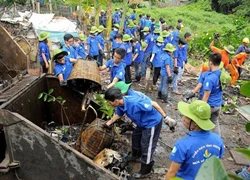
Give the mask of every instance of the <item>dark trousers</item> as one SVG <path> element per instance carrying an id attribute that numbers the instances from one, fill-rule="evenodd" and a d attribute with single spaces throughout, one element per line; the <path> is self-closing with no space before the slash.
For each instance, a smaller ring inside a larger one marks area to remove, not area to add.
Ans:
<path id="1" fill-rule="evenodd" d="M 155 150 L 161 130 L 162 126 L 162 119 L 157 125 L 151 128 L 146 128 L 136 127 L 132 135 L 132 152 L 140 152 L 141 156 L 141 162 L 145 164 L 150 164 L 153 160 L 153 154 Z"/>
<path id="2" fill-rule="evenodd" d="M 104 54 L 99 54 L 98 57 L 98 63 L 101 67 L 103 64 L 103 62 Z"/>
<path id="3" fill-rule="evenodd" d="M 126 65 L 125 70 L 125 82 L 127 83 L 131 83 L 132 82 L 131 78 L 131 74 L 130 67 L 132 65 Z"/>
<path id="4" fill-rule="evenodd" d="M 144 32 L 142 32 L 142 28 L 139 33 L 140 36 L 140 40 L 143 40 L 144 38 Z"/>
<path id="5" fill-rule="evenodd" d="M 47 73 L 48 71 L 48 69 L 47 69 L 44 61 L 42 61 L 43 62 L 40 62 L 41 67 L 42 65 L 42 69 L 43 73 Z"/>
<path id="6" fill-rule="evenodd" d="M 160 73 L 161 67 L 154 67 L 153 81 L 153 85 L 156 85 L 158 79 L 160 75 Z"/>
<path id="7" fill-rule="evenodd" d="M 98 55 L 94 56 L 93 55 L 93 59 L 98 60 Z"/>

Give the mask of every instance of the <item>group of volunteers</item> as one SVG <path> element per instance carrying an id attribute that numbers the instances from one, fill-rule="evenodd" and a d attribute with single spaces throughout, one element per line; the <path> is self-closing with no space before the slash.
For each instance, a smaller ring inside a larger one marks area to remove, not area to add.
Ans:
<path id="1" fill-rule="evenodd" d="M 187 32 L 181 38 L 181 33 L 184 27 L 180 18 L 175 26 L 167 26 L 165 19 L 160 18 L 158 23 L 148 15 L 140 14 L 138 20 L 134 9 L 132 14 L 126 14 L 123 33 L 119 33 L 121 19 L 122 13 L 121 9 L 116 9 L 112 17 L 112 31 L 110 35 L 111 49 L 107 49 L 103 33 L 106 26 L 106 13 L 102 10 L 100 16 L 100 27 L 92 26 L 87 36 L 80 33 L 78 37 L 74 37 L 70 34 L 64 34 L 64 46 L 60 49 L 55 50 L 52 59 L 49 52 L 48 43 L 49 33 L 45 32 L 41 32 L 39 36 L 40 46 L 40 62 L 44 73 L 47 73 L 51 59 L 55 61 L 54 73 L 59 80 L 61 86 L 67 85 L 67 80 L 75 63 L 81 59 L 95 60 L 100 71 L 108 69 L 110 73 L 110 82 L 105 88 L 105 92 L 104 96 L 108 103 L 116 108 L 115 114 L 106 124 L 107 127 L 114 123 L 125 114 L 137 125 L 132 135 L 132 154 L 129 160 L 141 162 L 141 170 L 137 173 L 133 174 L 134 178 L 147 178 L 150 174 L 154 163 L 153 156 L 160 134 L 163 120 L 172 130 L 176 125 L 176 121 L 169 118 L 160 105 L 141 92 L 136 91 L 130 88 L 132 81 L 137 82 L 141 81 L 145 78 L 147 66 L 153 68 L 153 85 L 152 89 L 157 89 L 158 98 L 162 100 L 162 103 L 168 103 L 168 92 L 171 87 L 174 94 L 180 95 L 179 87 L 184 70 L 185 65 L 188 60 L 188 43 L 191 39 L 191 33 Z M 170 156 L 171 163 L 165 179 L 169 180 L 173 177 L 178 177 L 188 180 L 195 179 L 197 173 L 203 162 L 212 156 L 222 158 L 224 153 L 224 145 L 221 135 L 219 123 L 219 115 L 222 102 L 222 87 L 221 78 L 223 69 L 227 67 L 230 71 L 232 80 L 230 85 L 234 85 L 241 73 L 241 69 L 244 62 L 249 56 L 250 52 L 248 48 L 249 38 L 244 38 L 243 43 L 238 49 L 234 57 L 230 61 L 229 54 L 235 53 L 233 46 L 225 46 L 223 50 L 214 46 L 214 42 L 220 38 L 216 33 L 214 38 L 210 45 L 212 53 L 209 56 L 209 61 L 203 65 L 201 74 L 198 80 L 198 84 L 187 97 L 186 99 L 193 98 L 197 92 L 199 97 L 191 103 L 179 102 L 178 107 L 179 112 L 183 115 L 183 125 L 188 131 L 187 136 L 181 139 L 176 142 Z M 112 52 L 112 58 L 107 60 L 104 64 L 104 52 Z M 135 77 L 131 78 L 131 66 L 135 68 Z M 157 83 L 160 78 L 159 86 L 157 88 Z"/>

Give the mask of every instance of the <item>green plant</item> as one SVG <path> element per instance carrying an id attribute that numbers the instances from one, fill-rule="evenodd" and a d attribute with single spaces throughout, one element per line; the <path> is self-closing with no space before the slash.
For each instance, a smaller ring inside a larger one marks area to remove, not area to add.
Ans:
<path id="1" fill-rule="evenodd" d="M 60 104 L 61 108 L 61 119 L 63 127 L 62 129 L 67 129 L 64 126 L 64 121 L 63 117 L 65 117 L 62 115 L 65 115 L 67 121 L 70 127 L 69 130 L 70 128 L 70 137 L 72 137 L 72 132 L 70 123 L 69 119 L 65 110 L 64 104 L 66 103 L 66 100 L 61 97 L 62 96 L 58 96 L 56 97 L 51 94 L 54 92 L 54 89 L 52 88 L 47 91 L 49 92 L 42 92 L 38 95 L 38 99 L 40 99 L 44 101 L 44 102 L 51 103 L 55 102 Z"/>
<path id="2" fill-rule="evenodd" d="M 94 97 L 94 101 L 101 106 L 100 110 L 102 113 L 102 118 L 106 117 L 107 118 L 111 118 L 113 116 L 114 112 L 114 107 L 109 104 L 104 98 L 104 95 L 102 94 L 95 94 Z"/>

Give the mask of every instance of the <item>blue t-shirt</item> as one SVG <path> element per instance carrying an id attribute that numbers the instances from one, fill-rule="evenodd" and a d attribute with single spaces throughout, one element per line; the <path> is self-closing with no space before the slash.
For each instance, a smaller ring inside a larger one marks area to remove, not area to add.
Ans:
<path id="1" fill-rule="evenodd" d="M 80 43 L 78 47 L 77 45 L 76 51 L 77 51 L 78 58 L 86 59 L 85 48 L 83 43 Z"/>
<path id="2" fill-rule="evenodd" d="M 145 19 L 142 17 L 140 20 L 140 29 L 142 30 L 145 26 Z"/>
<path id="3" fill-rule="evenodd" d="M 157 39 L 159 36 L 159 34 L 155 34 L 153 35 L 154 41 L 155 44 L 157 40 Z"/>
<path id="4" fill-rule="evenodd" d="M 245 45 L 240 45 L 242 46 L 239 46 L 235 54 L 236 55 L 242 52 L 245 52 L 248 47 L 243 46 Z"/>
<path id="5" fill-rule="evenodd" d="M 204 71 L 206 72 L 201 73 L 197 81 L 199 81 L 197 82 L 203 84 L 204 82 L 205 78 L 212 72 L 208 71 Z M 204 89 L 203 85 L 202 86 L 199 91 L 199 93 L 203 98 L 204 93 Z"/>
<path id="6" fill-rule="evenodd" d="M 152 24 L 151 20 L 145 19 L 145 26 L 149 28 L 151 28 L 151 24 Z"/>
<path id="7" fill-rule="evenodd" d="M 129 89 L 127 93 L 129 97 L 130 96 L 138 96 L 139 98 L 151 100 L 151 98 L 144 94 L 144 93 L 130 89 Z"/>
<path id="8" fill-rule="evenodd" d="M 162 65 L 161 58 L 162 50 L 161 46 L 154 45 L 153 48 L 152 54 L 155 54 L 154 58 L 152 62 L 153 67 L 161 67 Z"/>
<path id="9" fill-rule="evenodd" d="M 141 63 L 143 61 L 144 53 L 144 52 L 141 46 L 140 42 L 137 42 L 134 48 L 134 54 L 138 54 L 137 58 L 135 59 L 135 63 Z"/>
<path id="10" fill-rule="evenodd" d="M 110 75 L 111 83 L 115 77 L 119 79 L 121 81 L 125 81 L 125 72 L 123 63 L 121 61 L 118 65 L 114 65 L 114 61 L 115 60 L 111 59 L 107 61 L 105 65 L 106 65 L 107 68 L 109 68 L 111 74 Z"/>
<path id="11" fill-rule="evenodd" d="M 112 17 L 113 24 L 120 24 L 120 15 L 116 12 L 115 12 Z"/>
<path id="12" fill-rule="evenodd" d="M 184 54 L 185 60 L 183 61 L 187 62 L 188 57 L 187 59 L 188 53 L 188 44 L 189 43 L 185 44 L 184 49 L 185 49 Z"/>
<path id="13" fill-rule="evenodd" d="M 183 67 L 184 66 L 185 58 L 185 48 L 184 47 L 180 47 L 179 44 L 176 48 L 176 50 L 174 52 L 174 57 L 177 58 L 177 66 L 179 67 Z"/>
<path id="14" fill-rule="evenodd" d="M 124 43 L 126 54 L 123 60 L 123 63 L 127 64 L 125 65 L 128 66 L 126 65 L 131 65 L 132 61 L 132 47 L 130 43 Z"/>
<path id="15" fill-rule="evenodd" d="M 212 156 L 215 156 L 221 159 L 224 153 L 224 145 L 223 141 L 220 136 L 216 134 L 209 131 L 206 131 L 202 130 L 200 131 L 196 131 L 187 133 L 187 136 L 181 139 L 176 142 L 169 159 L 174 162 L 181 164 L 180 168 L 176 176 L 183 179 L 188 180 L 194 180 L 200 167 L 204 161 Z M 209 173 L 211 172 L 206 172 Z"/>
<path id="16" fill-rule="evenodd" d="M 65 58 L 65 62 L 66 63 L 62 64 L 56 62 L 54 69 L 54 72 L 57 77 L 60 73 L 61 74 L 63 75 L 63 79 L 66 81 L 69 77 L 73 67 L 71 62 L 69 61 L 70 60 Z"/>
<path id="17" fill-rule="evenodd" d="M 131 13 L 130 19 L 135 20 L 136 20 L 136 14 L 134 12 L 132 15 Z"/>
<path id="18" fill-rule="evenodd" d="M 117 48 L 121 48 L 125 50 L 126 50 L 125 45 L 124 43 L 117 43 Z"/>
<path id="19" fill-rule="evenodd" d="M 164 39 L 164 43 L 163 45 L 165 48 L 166 44 L 171 43 L 171 41 L 169 37 L 169 36 L 165 38 Z"/>
<path id="20" fill-rule="evenodd" d="M 104 47 L 105 41 L 102 33 L 97 36 L 97 40 L 100 45 L 103 51 L 104 49 Z"/>
<path id="21" fill-rule="evenodd" d="M 178 30 L 174 30 L 172 33 L 173 38 L 172 43 L 173 45 L 177 46 L 178 44 L 180 33 Z"/>
<path id="22" fill-rule="evenodd" d="M 125 30 L 125 33 L 123 34 L 127 34 L 131 36 L 132 34 L 131 30 L 129 30 L 131 29 L 127 27 Z"/>
<path id="23" fill-rule="evenodd" d="M 40 41 L 39 47 L 40 57 L 39 55 L 40 59 L 40 62 L 43 62 L 42 53 L 44 53 L 47 61 L 51 59 L 49 48 L 49 47 L 43 40 L 41 43 Z"/>
<path id="24" fill-rule="evenodd" d="M 115 36 L 118 32 L 119 31 L 115 31 L 113 30 L 110 35 L 110 39 L 112 42 L 112 49 L 116 49 L 117 48 L 117 44 L 114 37 L 115 37 Z"/>
<path id="25" fill-rule="evenodd" d="M 62 49 L 62 50 L 67 52 L 69 54 L 65 56 L 66 57 L 64 58 L 69 60 L 71 58 L 77 59 L 77 51 L 71 46 L 67 46 L 69 47 L 64 46 Z"/>
<path id="26" fill-rule="evenodd" d="M 151 23 L 150 29 L 152 33 L 153 31 L 154 33 L 155 27 L 155 23 Z"/>
<path id="27" fill-rule="evenodd" d="M 160 72 L 161 76 L 168 76 L 166 69 L 166 65 L 168 65 L 170 68 L 170 73 L 172 74 L 173 63 L 173 59 L 172 58 L 167 52 L 163 51 L 160 58 L 161 58 L 162 65 L 161 68 Z"/>
<path id="28" fill-rule="evenodd" d="M 132 35 L 136 37 L 137 29 L 136 25 L 135 27 L 134 27 L 130 29 L 131 31 Z"/>
<path id="29" fill-rule="evenodd" d="M 205 91 L 211 91 L 210 95 L 207 102 L 210 106 L 219 107 L 222 105 L 222 89 L 221 85 L 220 80 L 221 71 L 220 70 L 217 70 L 213 71 L 209 71 L 211 72 L 205 79 L 203 84 L 204 90 Z"/>
<path id="30" fill-rule="evenodd" d="M 148 46 L 147 47 L 145 51 L 145 53 L 152 53 L 152 51 L 154 44 L 154 39 L 151 33 L 150 33 L 146 35 L 144 39 L 144 42 L 147 43 Z"/>
<path id="31" fill-rule="evenodd" d="M 97 56 L 99 54 L 98 41 L 97 37 L 88 36 L 87 40 L 87 44 L 88 44 L 90 49 L 89 50 L 89 55 L 92 56 Z"/>
<path id="32" fill-rule="evenodd" d="M 124 106 L 118 106 L 116 109 L 116 114 L 120 116 L 122 116 L 125 114 L 139 127 L 146 128 L 150 128 L 155 126 L 161 121 L 162 117 L 160 113 L 152 106 L 151 100 L 147 99 L 140 98 L 139 99 L 137 95 L 135 96 L 124 96 L 123 98 L 124 102 Z"/>

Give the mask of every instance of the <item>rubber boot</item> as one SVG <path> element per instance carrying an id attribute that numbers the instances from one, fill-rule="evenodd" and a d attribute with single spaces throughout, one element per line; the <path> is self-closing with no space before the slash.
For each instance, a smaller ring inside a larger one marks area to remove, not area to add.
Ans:
<path id="1" fill-rule="evenodd" d="M 151 175 L 151 171 L 154 164 L 154 161 L 153 161 L 149 164 L 141 163 L 141 167 L 140 172 L 132 174 L 134 175 L 132 176 L 136 179 L 140 179 L 149 177 Z"/>
<path id="2" fill-rule="evenodd" d="M 128 161 L 133 162 L 140 162 L 141 152 L 141 150 L 133 149 L 132 150 L 131 156 L 128 157 Z"/>
<path id="3" fill-rule="evenodd" d="M 158 95 L 157 99 L 161 99 L 162 98 L 162 94 L 161 91 L 158 91 Z"/>

